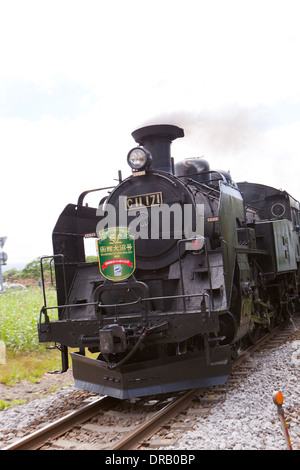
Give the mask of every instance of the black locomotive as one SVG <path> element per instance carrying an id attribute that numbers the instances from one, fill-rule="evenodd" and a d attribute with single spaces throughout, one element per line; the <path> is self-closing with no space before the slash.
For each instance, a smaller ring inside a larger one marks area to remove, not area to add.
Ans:
<path id="1" fill-rule="evenodd" d="M 224 383 L 231 372 L 231 360 L 243 341 L 255 342 L 260 334 L 294 312 L 299 299 L 300 228 L 299 219 L 299 203 L 286 192 L 262 185 L 244 182 L 235 184 L 227 172 L 210 170 L 207 162 L 201 158 L 186 159 L 175 165 L 170 154 L 171 142 L 185 135 L 182 128 L 169 125 L 154 125 L 135 130 L 132 135 L 138 146 L 128 153 L 128 162 L 132 169 L 132 175 L 123 181 L 119 172 L 119 184 L 113 188 L 102 188 L 107 193 L 96 209 L 82 204 L 89 191 L 82 193 L 76 205 L 68 204 L 60 216 L 53 231 L 54 262 L 58 304 L 58 320 L 51 322 L 45 294 L 38 327 L 40 342 L 55 342 L 62 351 L 62 372 L 67 370 L 69 348 L 76 349 L 71 353 L 74 378 L 76 387 L 121 398 L 150 395 Z M 95 236 L 99 261 L 86 262 L 84 240 Z"/>

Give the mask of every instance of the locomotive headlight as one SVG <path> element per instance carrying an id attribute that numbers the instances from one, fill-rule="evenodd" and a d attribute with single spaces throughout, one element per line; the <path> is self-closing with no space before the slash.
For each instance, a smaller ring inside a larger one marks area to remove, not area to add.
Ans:
<path id="1" fill-rule="evenodd" d="M 134 148 L 128 153 L 127 160 L 130 167 L 135 170 L 140 170 L 149 167 L 151 163 L 152 159 L 151 154 L 143 148 L 141 147 L 137 147 L 135 148 Z"/>

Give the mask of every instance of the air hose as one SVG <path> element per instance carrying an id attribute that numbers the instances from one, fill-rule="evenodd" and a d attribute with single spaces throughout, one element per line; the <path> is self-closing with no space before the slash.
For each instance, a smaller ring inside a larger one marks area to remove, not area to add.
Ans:
<path id="1" fill-rule="evenodd" d="M 112 370 L 123 365 L 133 356 L 145 339 L 147 334 L 146 328 L 144 328 L 138 340 L 132 349 L 122 360 L 115 364 L 112 364 L 108 366 L 108 369 Z"/>

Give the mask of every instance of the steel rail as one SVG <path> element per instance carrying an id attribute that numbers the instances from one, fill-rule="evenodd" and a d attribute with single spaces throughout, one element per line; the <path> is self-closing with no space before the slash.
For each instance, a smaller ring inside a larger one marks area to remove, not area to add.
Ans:
<path id="1" fill-rule="evenodd" d="M 108 409 L 114 404 L 120 400 L 107 396 L 103 396 L 79 409 L 74 411 L 63 417 L 26 436 L 25 436 L 0 450 L 36 450 L 43 446 L 48 440 L 61 436 L 61 435 L 74 427 L 74 425 L 92 418 L 98 411 Z"/>
<path id="2" fill-rule="evenodd" d="M 113 446 L 111 450 L 135 450 L 142 444 L 143 440 L 147 439 L 153 435 L 160 428 L 173 417 L 177 415 L 183 408 L 187 407 L 194 398 L 197 391 L 195 388 L 186 392 L 167 405 L 152 416 L 146 422 L 139 426 L 131 433 L 126 437 L 120 440 L 117 444 Z"/>
<path id="3" fill-rule="evenodd" d="M 199 390 L 197 389 L 193 389 L 186 392 L 159 411 L 144 423 L 136 428 L 132 433 L 121 440 L 114 446 L 113 446 L 111 450 L 137 450 L 144 440 L 148 439 L 153 435 L 168 421 L 175 416 L 191 402 Z M 255 351 L 266 342 L 277 334 L 280 329 L 278 325 L 273 330 L 257 340 L 257 342 L 242 352 L 242 354 L 234 360 L 232 364 L 233 368 L 237 367 L 240 363 L 244 361 Z"/>
<path id="4" fill-rule="evenodd" d="M 121 400 L 108 396 L 104 396 L 79 409 L 72 412 L 67 415 L 20 439 L 0 450 L 36 450 L 40 448 L 49 440 L 60 436 L 72 428 L 77 424 L 90 419 L 98 412 L 111 407 Z M 129 435 L 122 439 L 110 449 L 113 450 L 133 450 L 138 448 L 144 440 L 148 439 L 153 435 L 167 422 L 179 413 L 183 409 L 187 407 L 197 394 L 198 389 L 193 389 L 185 392 L 156 413 L 145 422 L 139 426 Z M 270 332 L 262 337 L 254 344 L 233 361 L 233 369 L 242 362 L 257 349 L 277 334 L 280 330 L 282 325 L 279 325 Z"/>

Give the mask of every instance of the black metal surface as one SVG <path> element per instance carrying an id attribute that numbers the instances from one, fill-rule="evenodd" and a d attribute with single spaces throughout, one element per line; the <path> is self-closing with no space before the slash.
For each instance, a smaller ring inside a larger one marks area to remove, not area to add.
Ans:
<path id="1" fill-rule="evenodd" d="M 213 333 L 217 332 L 219 326 L 218 315 L 214 312 L 208 311 L 202 306 L 203 294 L 195 294 L 192 296 L 199 299 L 199 310 L 186 312 L 155 313 L 146 309 L 141 308 L 138 313 L 129 315 L 128 314 L 122 315 L 122 305 L 115 305 L 116 309 L 114 315 L 99 314 L 98 317 L 94 317 L 78 319 L 68 319 L 50 322 L 48 321 L 39 323 L 39 340 L 42 342 L 50 342 L 55 341 L 73 348 L 80 348 L 85 346 L 88 338 L 90 343 L 94 346 L 99 346 L 99 330 L 113 324 L 119 325 L 136 329 L 137 335 L 146 327 L 150 334 L 149 339 L 151 342 L 151 334 L 156 333 L 156 329 L 168 323 L 168 334 L 155 338 L 155 343 L 175 343 L 184 341 L 196 334 Z M 136 304 L 147 304 L 151 298 L 137 299 Z M 101 305 L 100 307 L 105 311 L 108 307 L 112 309 L 113 305 Z M 75 309 L 81 307 L 81 305 L 68 304 Z M 181 301 L 183 296 L 179 295 L 172 297 Z M 90 303 L 96 309 L 98 306 L 98 302 Z M 186 298 L 193 297 L 187 293 Z M 45 310 L 51 309 L 57 307 L 49 307 Z"/>
<path id="2" fill-rule="evenodd" d="M 138 129 L 132 133 L 132 135 L 136 142 L 145 147 L 152 155 L 152 163 L 151 165 L 152 169 L 158 169 L 172 174 L 172 165 L 170 148 L 171 146 L 171 142 L 176 139 L 184 136 L 184 130 L 178 127 L 171 125 L 154 125 L 152 126 L 148 126 Z"/>
<path id="3" fill-rule="evenodd" d="M 55 274 L 58 302 L 58 321 L 50 321 L 48 311 L 55 307 L 48 307 L 44 289 L 44 306 L 41 311 L 39 326 L 39 341 L 60 343 L 64 371 L 67 367 L 68 348 L 78 348 L 80 354 L 72 354 L 75 382 L 78 387 L 123 398 L 180 390 L 222 383 L 230 373 L 230 343 L 242 340 L 250 334 L 254 324 L 263 329 L 290 312 L 299 301 L 300 257 L 300 233 L 299 203 L 284 191 L 257 184 L 239 183 L 239 190 L 228 172 L 212 171 L 202 159 L 190 159 L 178 168 L 183 175 L 174 176 L 170 149 L 172 141 L 184 135 L 182 128 L 166 125 L 156 125 L 138 129 L 132 133 L 133 139 L 152 153 L 152 166 L 123 180 L 119 173 L 119 184 L 101 200 L 101 208 L 104 201 L 114 207 L 117 217 L 115 224 L 123 227 L 121 213 L 125 214 L 128 225 L 143 213 L 145 235 L 135 240 L 136 268 L 133 275 L 124 281 L 107 281 L 99 271 L 98 263 L 85 263 L 84 238 L 86 234 L 95 234 L 97 225 L 103 216 L 97 216 L 96 209 L 83 206 L 84 199 L 91 190 L 81 193 L 77 205 L 69 204 L 62 212 L 53 231 Z M 188 203 L 193 208 L 192 231 L 194 227 L 197 204 L 204 209 L 201 213 L 203 224 L 196 234 L 202 245 L 197 249 L 191 248 L 191 237 L 186 235 L 183 224 L 178 228 L 171 217 L 167 238 L 163 218 L 159 219 L 158 239 L 151 236 L 155 207 L 159 209 L 162 204 L 171 209 L 174 203 L 183 211 Z M 98 360 L 83 356 L 86 349 L 99 354 Z M 156 203 L 149 203 L 150 195 Z M 278 265 L 279 255 L 284 257 Z"/>
<path id="4" fill-rule="evenodd" d="M 125 365 L 116 369 L 111 370 L 106 363 L 74 353 L 71 353 L 74 378 L 76 387 L 102 394 L 106 394 L 113 397 L 123 399 L 197 388 L 223 384 L 231 373 L 231 355 L 229 346 L 216 348 L 212 351 L 213 359 L 219 365 L 208 365 L 204 352 L 180 355 L 172 358 L 165 358 Z"/>
<path id="5" fill-rule="evenodd" d="M 153 220 L 158 220 L 160 207 L 143 207 L 140 211 L 138 209 L 125 212 L 129 226 L 142 215 L 145 219 L 143 228 L 138 227 L 137 231 L 143 230 L 135 242 L 136 252 L 136 262 L 138 268 L 148 270 L 159 269 L 169 265 L 173 262 L 177 260 L 178 255 L 177 248 L 177 240 L 184 237 L 184 205 L 189 204 L 195 209 L 195 201 L 192 194 L 188 191 L 183 183 L 172 175 L 166 175 L 165 173 L 157 171 L 150 171 L 144 176 L 124 180 L 120 186 L 116 188 L 108 198 L 107 203 L 112 205 L 116 211 L 116 216 L 117 224 L 122 223 L 119 218 L 120 214 L 124 214 L 124 199 L 119 199 L 126 197 L 133 197 L 143 194 L 159 192 L 163 194 L 162 204 L 170 207 L 169 227 L 165 220 L 160 222 L 160 231 L 157 235 L 160 237 L 154 239 L 152 232 Z M 181 216 L 180 235 L 177 231 L 180 225 L 175 224 L 172 206 L 174 206 L 174 210 L 179 210 L 176 206 L 180 207 L 182 218 Z M 194 228 L 195 216 L 193 212 L 193 219 L 191 223 L 191 228 Z"/>

